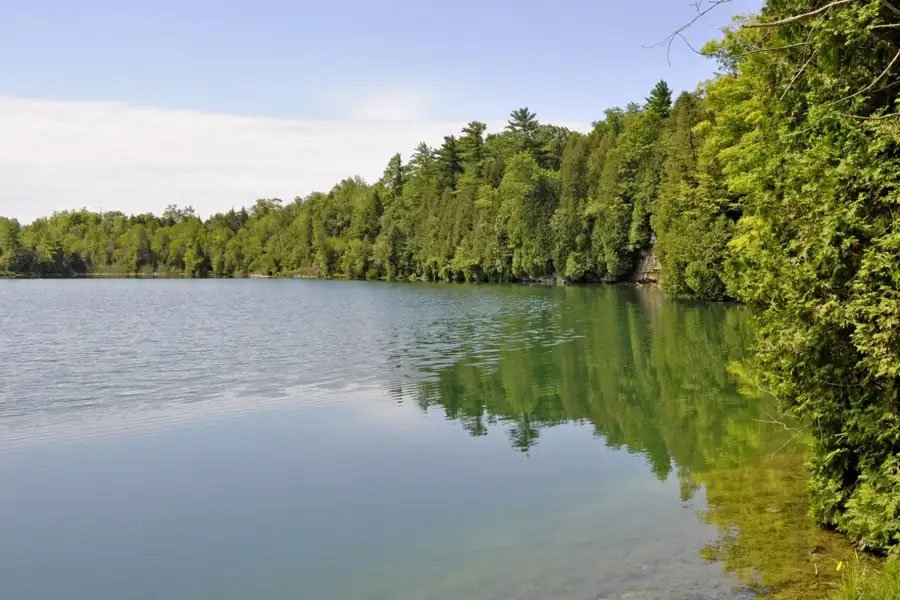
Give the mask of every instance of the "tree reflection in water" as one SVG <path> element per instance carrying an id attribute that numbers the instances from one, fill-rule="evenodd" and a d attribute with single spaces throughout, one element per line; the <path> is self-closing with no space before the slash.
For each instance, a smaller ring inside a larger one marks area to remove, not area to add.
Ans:
<path id="1" fill-rule="evenodd" d="M 704 550 L 705 557 L 718 560 L 746 584 L 784 598 L 819 598 L 832 588 L 838 576 L 834 565 L 851 553 L 843 538 L 817 528 L 807 516 L 804 437 L 780 421 L 778 402 L 755 386 L 745 352 L 752 339 L 752 324 L 746 309 L 718 304 L 690 304 L 665 300 L 656 290 L 567 287 L 546 292 L 553 300 L 544 309 L 508 318 L 501 324 L 509 339 L 489 352 L 474 345 L 470 354 L 439 370 L 416 390 L 416 400 L 423 410 L 441 409 L 473 436 L 487 435 L 491 424 L 503 426 L 514 449 L 527 453 L 539 443 L 541 429 L 563 423 L 589 423 L 605 445 L 645 455 L 653 472 L 662 481 L 674 475 L 680 480 L 682 500 L 688 501 L 702 485 L 709 500 L 700 517 L 720 530 L 720 541 Z"/>

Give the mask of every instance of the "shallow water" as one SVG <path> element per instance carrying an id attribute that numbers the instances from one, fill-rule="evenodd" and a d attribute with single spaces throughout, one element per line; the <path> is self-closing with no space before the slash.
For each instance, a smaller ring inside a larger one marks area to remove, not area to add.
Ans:
<path id="1" fill-rule="evenodd" d="M 71 281 L 0 281 L 0 569 L 4 597 L 20 599 L 80 598 L 527 599 L 698 599 L 754 597 L 750 589 L 811 588 L 805 574 L 834 549 L 804 518 L 802 456 L 785 428 L 769 422 L 776 407 L 752 385 L 741 359 L 750 334 L 745 313 L 737 307 L 666 302 L 656 291 L 619 287 L 450 286 L 316 281 L 75 280 Z M 772 553 L 789 572 L 769 572 Z"/>

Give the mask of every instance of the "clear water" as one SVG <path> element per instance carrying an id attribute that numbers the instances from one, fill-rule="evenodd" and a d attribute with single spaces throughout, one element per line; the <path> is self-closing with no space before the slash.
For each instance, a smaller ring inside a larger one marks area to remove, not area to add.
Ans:
<path id="1" fill-rule="evenodd" d="M 749 333 L 743 311 L 729 306 L 669 303 L 654 291 L 620 287 L 553 288 L 304 281 L 73 280 L 0 282 L 0 597 L 18 599 L 436 599 L 746 599 L 754 576 L 710 557 L 742 525 L 727 518 L 729 503 L 740 505 L 756 492 L 741 489 L 710 505 L 720 473 L 746 472 L 785 443 L 780 428 L 767 425 L 768 401 L 749 392 L 739 362 Z"/>

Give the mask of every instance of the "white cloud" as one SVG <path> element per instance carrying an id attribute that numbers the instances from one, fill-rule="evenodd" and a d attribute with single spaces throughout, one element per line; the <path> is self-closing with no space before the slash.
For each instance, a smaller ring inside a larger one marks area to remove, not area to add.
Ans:
<path id="1" fill-rule="evenodd" d="M 342 178 L 358 174 L 370 181 L 378 177 L 391 154 L 400 151 L 406 158 L 420 140 L 436 146 L 446 134 L 459 130 L 463 123 L 425 120 L 383 120 L 390 115 L 390 95 L 378 98 L 369 108 L 361 107 L 357 116 L 382 117 L 378 120 L 306 120 L 204 113 L 196 111 L 137 106 L 120 102 L 84 102 L 23 99 L 0 96 L 0 215 L 16 217 L 24 223 L 57 210 L 80 208 L 160 213 L 167 204 L 191 205 L 202 215 L 251 204 L 259 197 L 279 197 L 286 200 L 317 190 L 326 191 Z M 399 107 L 394 116 L 417 114 L 409 105 Z M 586 124 L 568 124 L 583 129 Z"/>

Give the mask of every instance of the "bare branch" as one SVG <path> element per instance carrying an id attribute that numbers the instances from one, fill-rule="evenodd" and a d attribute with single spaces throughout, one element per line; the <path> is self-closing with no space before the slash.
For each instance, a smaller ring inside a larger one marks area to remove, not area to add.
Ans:
<path id="1" fill-rule="evenodd" d="M 879 29 L 896 28 L 900 28 L 900 23 L 894 23 L 892 24 L 887 24 L 875 25 L 870 28 L 872 29 Z"/>
<path id="2" fill-rule="evenodd" d="M 803 433 L 804 430 L 788 426 L 784 421 L 777 419 L 768 412 L 765 412 L 764 415 L 768 419 L 752 419 L 755 421 L 761 423 L 777 425 L 782 427 L 786 431 L 796 433 Z"/>
<path id="3" fill-rule="evenodd" d="M 677 33 L 678 37 L 682 39 L 682 40 L 689 49 L 696 54 L 703 56 L 701 55 L 703 55 L 701 51 L 697 50 L 688 40 L 682 33 Z"/>
<path id="4" fill-rule="evenodd" d="M 816 16 L 837 6 L 848 4 L 855 0 L 835 0 L 835 1 L 809 12 L 789 17 L 778 21 L 761 23 L 749 23 L 744 25 L 745 28 L 759 28 L 776 27 L 795 22 Z"/>
<path id="5" fill-rule="evenodd" d="M 753 419 L 758 422 L 763 423 L 777 425 L 781 426 L 786 431 L 794 434 L 776 450 L 770 454 L 768 458 L 771 459 L 775 457 L 781 451 L 800 437 L 805 434 L 805 430 L 790 427 L 782 421 L 776 419 L 767 412 L 764 414 L 769 419 Z"/>
<path id="6" fill-rule="evenodd" d="M 855 115 L 847 113 L 837 113 L 846 117 L 858 120 L 869 121 L 879 120 L 883 120 L 900 117 L 900 113 L 890 113 L 881 115 L 871 116 L 867 116 Z"/>
<path id="7" fill-rule="evenodd" d="M 808 46 L 809 42 L 807 41 L 791 44 L 767 48 L 758 48 L 747 51 L 738 55 L 738 58 L 757 53 L 777 51 L 784 50 L 797 47 Z"/>
<path id="8" fill-rule="evenodd" d="M 900 57 L 900 51 L 898 51 L 884 70 L 870 84 L 854 93 L 826 104 L 823 106 L 830 106 L 857 96 L 873 88 L 891 69 Z"/>
<path id="9" fill-rule="evenodd" d="M 799 70 L 795 74 L 784 91 L 779 98 L 779 101 L 783 100 L 804 71 L 811 62 L 816 55 L 818 49 L 814 49 L 810 54 L 808 58 Z"/>
<path id="10" fill-rule="evenodd" d="M 734 0 L 710 0 L 709 6 L 703 7 L 703 0 L 698 0 L 692 4 L 698 12 L 690 21 L 683 25 L 663 39 L 656 43 L 645 47 L 652 48 L 658 48 L 666 45 L 667 53 L 667 62 L 671 66 L 670 54 L 672 45 L 677 38 L 687 41 L 683 34 L 688 29 L 710 12 L 722 4 L 727 4 Z M 700 53 L 688 44 L 694 52 Z"/>
<path id="11" fill-rule="evenodd" d="M 796 434 L 790 438 L 786 441 L 777 449 L 771 453 L 768 457 L 769 461 L 773 458 L 790 444 L 796 441 L 801 434 Z"/>
<path id="12" fill-rule="evenodd" d="M 900 15 L 900 8 L 895 7 L 892 3 L 887 0 L 880 0 L 881 3 L 893 12 L 898 15 Z"/>

